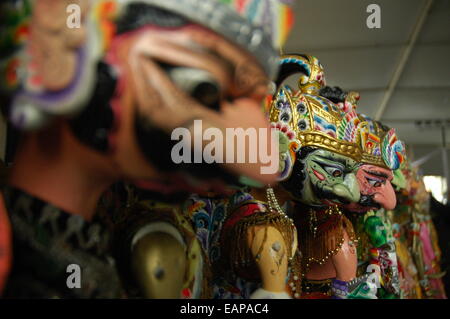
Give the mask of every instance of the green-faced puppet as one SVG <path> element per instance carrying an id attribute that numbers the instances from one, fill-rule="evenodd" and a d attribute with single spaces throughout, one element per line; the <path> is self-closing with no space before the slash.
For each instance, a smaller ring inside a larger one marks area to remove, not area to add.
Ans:
<path id="1" fill-rule="evenodd" d="M 270 112 L 270 119 L 273 127 L 278 131 L 280 146 L 280 180 L 285 189 L 297 200 L 307 205 L 314 206 L 326 206 L 339 205 L 359 201 L 360 195 L 356 174 L 361 153 L 356 143 L 357 135 L 357 115 L 355 111 L 345 112 L 337 105 L 330 100 L 320 96 L 319 91 L 325 85 L 322 66 L 316 58 L 309 56 L 286 56 L 282 61 L 282 71 L 299 72 L 306 75 L 301 76 L 299 82 L 300 90 L 295 92 L 284 86 L 280 89 L 271 105 Z"/>

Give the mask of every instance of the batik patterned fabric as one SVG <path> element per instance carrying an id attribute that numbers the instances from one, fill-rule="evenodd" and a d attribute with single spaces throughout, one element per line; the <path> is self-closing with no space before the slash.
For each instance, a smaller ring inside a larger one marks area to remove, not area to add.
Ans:
<path id="1" fill-rule="evenodd" d="M 212 275 L 212 281 L 213 297 L 219 299 L 249 299 L 252 293 L 261 287 L 258 270 L 254 269 L 256 265 L 248 259 L 249 255 L 242 236 L 228 236 L 235 233 L 235 227 L 239 226 L 243 221 L 248 222 L 252 225 L 261 224 L 276 227 L 286 236 L 287 230 L 291 226 L 286 216 L 281 216 L 277 213 L 268 210 L 266 204 L 255 200 L 250 194 L 242 190 L 238 190 L 230 198 L 207 198 L 196 195 L 191 196 L 184 210 L 194 225 L 197 238 L 202 245 L 205 255 L 209 256 Z M 294 289 L 300 291 L 300 282 L 297 268 L 289 270 L 287 280 Z M 243 257 L 238 259 L 233 258 L 238 250 L 242 252 L 236 255 Z M 246 237 L 246 227 L 242 233 Z"/>
<path id="2" fill-rule="evenodd" d="M 442 280 L 443 273 L 440 267 L 440 252 L 435 231 L 430 212 L 430 199 L 422 180 L 418 176 L 416 170 L 412 169 L 407 161 L 403 167 L 403 174 L 406 178 L 406 186 L 397 193 L 397 199 L 398 203 L 396 209 L 392 212 L 393 216 L 397 253 L 399 267 L 400 287 L 401 298 L 410 299 L 441 299 L 446 298 L 446 296 Z"/>
<path id="3" fill-rule="evenodd" d="M 430 228 L 433 227 L 430 219 L 425 218 L 420 224 L 420 238 L 422 242 L 422 250 L 423 260 L 425 271 L 424 278 L 423 283 L 424 281 L 425 292 L 427 296 L 438 299 L 444 299 L 446 298 L 444 289 L 441 278 L 442 278 L 443 274 L 440 270 L 439 263 L 439 259 L 435 252 L 432 242 L 432 238 Z"/>
<path id="4" fill-rule="evenodd" d="M 209 266 L 212 272 L 212 280 L 213 298 L 220 299 L 248 299 L 253 291 L 259 288 L 259 284 L 253 283 L 237 277 L 236 280 L 231 283 L 225 278 L 217 266 L 220 261 L 222 254 L 222 243 L 220 240 L 223 226 L 227 217 L 227 210 L 230 205 L 233 206 L 253 198 L 248 193 L 239 191 L 229 198 L 213 198 L 203 197 L 195 194 L 190 197 L 186 203 L 184 211 L 186 215 L 192 222 L 197 238 L 201 245 L 204 252 L 209 258 Z"/>
<path id="5" fill-rule="evenodd" d="M 8 188 L 4 193 L 6 205 L 9 213 L 13 232 L 14 266 L 4 293 L 4 297 L 9 298 L 120 298 L 126 297 L 119 278 L 114 261 L 110 253 L 109 231 L 99 222 L 87 222 L 80 216 L 69 214 L 18 189 Z M 76 289 L 70 289 L 67 284 L 69 275 L 67 267 L 74 264 L 79 266 L 82 270 L 81 287 Z"/>
<path id="6" fill-rule="evenodd" d="M 220 258 L 220 233 L 226 217 L 226 211 L 228 204 L 228 199 L 208 198 L 194 194 L 187 201 L 184 211 L 192 222 L 196 233 L 196 236 L 205 252 L 206 252 L 211 263 L 216 263 Z"/>

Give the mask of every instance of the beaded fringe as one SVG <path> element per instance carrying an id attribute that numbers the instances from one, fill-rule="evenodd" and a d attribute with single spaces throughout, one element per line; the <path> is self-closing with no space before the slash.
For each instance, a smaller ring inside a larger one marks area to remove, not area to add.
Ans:
<path id="1" fill-rule="evenodd" d="M 252 281 L 260 281 L 260 273 L 257 264 L 258 254 L 254 256 L 248 243 L 248 231 L 251 227 L 260 226 L 265 226 L 265 236 L 259 252 L 261 252 L 267 239 L 267 227 L 271 226 L 277 229 L 282 235 L 284 239 L 288 261 L 292 260 L 291 246 L 294 240 L 295 232 L 291 220 L 286 215 L 282 215 L 277 212 L 270 211 L 266 212 L 259 212 L 244 218 L 238 222 L 223 236 L 224 242 L 223 241 L 224 248 L 223 253 L 224 261 L 224 265 L 228 265 L 230 271 L 229 277 L 235 274 L 244 279 Z"/>
<path id="2" fill-rule="evenodd" d="M 300 219 L 298 230 L 299 232 L 299 246 L 304 260 L 303 264 L 304 268 L 303 273 L 305 275 L 311 264 L 316 263 L 320 265 L 324 264 L 328 259 L 339 252 L 344 242 L 344 229 L 345 229 L 351 241 L 355 241 L 356 237 L 353 226 L 349 219 L 336 207 L 330 207 L 325 211 L 325 215 L 318 220 L 315 211 L 311 209 L 308 216 Z"/>

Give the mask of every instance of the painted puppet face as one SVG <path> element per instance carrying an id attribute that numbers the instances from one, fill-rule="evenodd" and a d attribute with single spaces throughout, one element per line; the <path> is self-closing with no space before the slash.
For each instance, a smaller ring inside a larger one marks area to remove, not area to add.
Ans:
<path id="1" fill-rule="evenodd" d="M 175 30 L 144 28 L 134 32 L 117 36 L 113 41 L 108 61 L 119 69 L 121 76 L 119 86 L 121 91 L 114 101 L 115 109 L 119 114 L 118 131 L 115 137 L 117 163 L 127 176 L 137 179 L 154 176 L 155 170 L 150 164 L 156 161 L 171 163 L 171 135 L 174 129 L 181 127 L 188 129 L 193 138 L 196 134 L 194 130 L 194 120 L 202 120 L 202 129 L 215 128 L 225 133 L 228 128 L 268 128 L 268 123 L 260 107 L 262 101 L 267 91 L 268 79 L 261 68 L 251 56 L 222 37 L 202 27 L 194 25 L 188 25 Z M 168 70 L 179 67 L 189 68 L 190 72 L 201 71 L 209 74 L 219 89 L 216 103 L 208 105 L 190 95 L 174 82 Z M 228 163 L 219 166 L 232 175 L 243 175 L 264 183 L 273 182 L 277 173 L 261 175 L 261 166 L 267 166 L 260 163 Z M 196 185 L 207 188 L 213 185 L 220 185 L 219 177 L 212 171 L 204 180 L 196 180 Z M 248 153 L 248 144 L 246 149 L 235 144 L 234 154 Z M 272 141 L 269 133 L 264 143 L 269 146 Z M 176 171 L 178 167 L 168 167 L 166 174 Z M 155 133 L 166 142 L 152 141 L 155 137 Z M 189 178 L 178 184 L 190 183 L 193 178 Z M 196 147 L 205 145 L 192 145 L 192 152 L 197 152 Z M 215 178 L 214 183 L 205 183 L 205 180 Z M 273 159 L 277 164 L 278 156 L 274 151 Z M 137 124 L 141 127 L 139 133 L 134 129 Z M 197 164 L 191 167 L 192 171 L 201 166 Z M 129 165 L 132 158 L 134 165 Z M 182 178 L 183 173 L 176 177 Z"/>
<path id="2" fill-rule="evenodd" d="M 341 155 L 322 149 L 318 149 L 309 154 L 305 159 L 307 176 L 304 187 L 303 196 L 304 202 L 310 205 L 328 206 L 337 204 L 340 205 L 351 202 L 351 203 L 358 202 L 360 198 L 360 192 L 356 176 L 357 162 L 345 156 Z"/>
<path id="3" fill-rule="evenodd" d="M 389 210 L 395 209 L 396 203 L 396 199 L 395 192 L 391 183 L 393 178 L 393 174 L 391 170 L 373 165 L 364 164 L 359 167 L 356 175 L 357 177 L 361 194 L 361 197 L 358 203 L 353 203 L 346 206 L 346 209 L 353 212 L 365 212 L 382 208 Z"/>
<path id="4" fill-rule="evenodd" d="M 270 82 L 264 69 L 248 51 L 209 29 L 179 17 L 166 18 L 164 14 L 158 20 L 170 20 L 177 26 L 165 27 L 158 25 L 157 12 L 148 15 L 144 9 L 140 17 L 121 16 L 111 30 L 117 29 L 117 33 L 105 37 L 105 50 L 88 65 L 82 57 L 93 49 L 88 44 L 91 39 L 85 14 L 90 10 L 87 1 L 82 1 L 82 28 L 66 28 L 66 8 L 69 0 L 60 1 L 43 0 L 38 2 L 34 12 L 30 50 L 36 75 L 32 78 L 41 91 L 50 91 L 59 96 L 66 94 L 69 88 L 75 87 L 86 96 L 77 100 L 82 107 L 90 97 L 86 88 L 94 82 L 96 62 L 101 62 L 109 67 L 114 78 L 114 88 L 108 87 L 104 95 L 112 94 L 109 104 L 113 112 L 112 129 L 105 129 L 109 145 L 105 155 L 117 169 L 117 174 L 128 180 L 145 180 L 152 190 L 168 192 L 182 190 L 199 192 L 216 187 L 218 192 L 226 187 L 225 182 L 242 175 L 264 184 L 274 182 L 276 178 L 276 168 L 273 173 L 262 174 L 262 168 L 274 163 L 278 166 L 278 155 L 275 151 L 264 164 L 258 155 L 256 163 L 222 163 L 207 165 L 204 160 L 194 165 L 176 165 L 171 155 L 172 148 L 176 143 L 171 139 L 174 129 L 185 128 L 190 132 L 190 141 L 185 141 L 191 148 L 191 154 L 202 152 L 212 139 L 204 138 L 205 131 L 210 128 L 215 130 L 214 136 L 222 134 L 224 141 L 227 128 L 241 128 L 268 129 L 269 124 L 261 109 L 262 101 L 267 95 Z M 269 151 L 273 142 L 271 134 L 259 135 L 259 145 L 265 145 Z M 249 144 L 234 143 L 234 154 L 249 154 Z M 202 120 L 200 132 L 194 129 L 194 120 Z M 83 67 L 92 71 L 87 75 L 80 81 Z M 201 134 L 200 143 L 194 143 L 194 136 Z M 138 11 L 129 9 L 123 12 L 134 14 Z"/>
<path id="5" fill-rule="evenodd" d="M 385 228 L 384 224 L 381 219 L 377 216 L 371 216 L 367 218 L 367 219 L 364 226 L 365 231 L 369 237 L 371 242 L 374 246 L 375 247 L 380 247 L 386 244 L 388 239 L 387 236 L 387 231 Z"/>

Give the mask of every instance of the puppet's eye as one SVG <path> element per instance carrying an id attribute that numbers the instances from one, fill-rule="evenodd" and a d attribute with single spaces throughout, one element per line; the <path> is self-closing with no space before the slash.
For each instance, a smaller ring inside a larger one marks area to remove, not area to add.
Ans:
<path id="1" fill-rule="evenodd" d="M 324 170 L 329 174 L 334 177 L 342 177 L 343 175 L 343 170 L 339 168 L 337 168 L 333 166 L 329 166 L 323 165 Z"/>
<path id="2" fill-rule="evenodd" d="M 381 187 L 383 184 L 383 182 L 381 181 L 367 178 L 368 181 L 371 186 L 376 187 Z"/>

